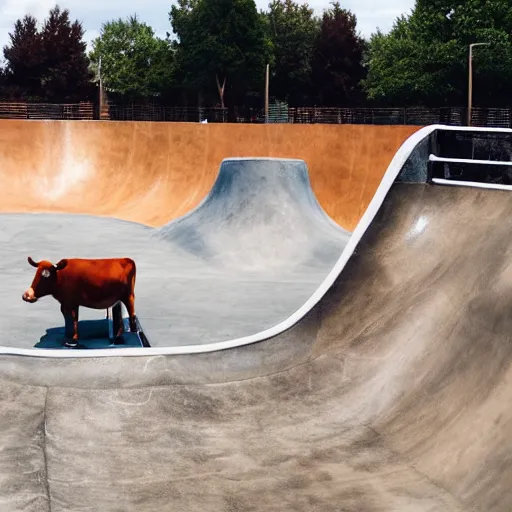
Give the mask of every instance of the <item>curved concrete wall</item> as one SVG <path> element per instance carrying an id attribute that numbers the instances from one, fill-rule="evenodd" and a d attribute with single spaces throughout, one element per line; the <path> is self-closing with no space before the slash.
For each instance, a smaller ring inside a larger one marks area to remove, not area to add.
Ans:
<path id="1" fill-rule="evenodd" d="M 61 212 L 105 215 L 158 227 L 185 214 L 200 204 L 213 186 L 222 160 L 231 157 L 274 157 L 304 159 L 308 165 L 313 191 L 326 213 L 345 229 L 353 230 L 370 202 L 393 156 L 403 142 L 420 127 L 412 126 L 324 125 L 251 125 L 131 122 L 35 121 L 1 120 L 0 125 L 0 187 L 6 191 L 0 204 L 0 212 Z"/>

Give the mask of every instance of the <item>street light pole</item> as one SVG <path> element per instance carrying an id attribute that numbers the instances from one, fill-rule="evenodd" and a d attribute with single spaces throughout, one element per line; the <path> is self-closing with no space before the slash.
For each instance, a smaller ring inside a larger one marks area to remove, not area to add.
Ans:
<path id="1" fill-rule="evenodd" d="M 473 79 L 472 65 L 473 51 L 474 46 L 487 46 L 491 43 L 474 43 L 469 45 L 469 57 L 468 80 L 468 104 L 467 121 L 467 125 L 471 127 L 472 113 L 472 101 Z"/>
<path id="2" fill-rule="evenodd" d="M 266 65 L 265 82 L 265 123 L 268 123 L 269 119 L 269 64 Z"/>
<path id="3" fill-rule="evenodd" d="M 98 65 L 99 85 L 99 120 L 101 120 L 102 113 L 103 107 L 102 83 L 101 72 L 101 56 L 100 54 Z"/>

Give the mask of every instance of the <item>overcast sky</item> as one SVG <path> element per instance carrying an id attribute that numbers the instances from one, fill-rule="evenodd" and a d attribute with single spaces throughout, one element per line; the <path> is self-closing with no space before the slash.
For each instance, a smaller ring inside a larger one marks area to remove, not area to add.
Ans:
<path id="1" fill-rule="evenodd" d="M 167 0 L 59 0 L 0 0 L 0 49 L 9 41 L 8 33 L 11 32 L 15 21 L 29 13 L 41 21 L 46 17 L 50 9 L 57 3 L 64 9 L 69 9 L 72 20 L 79 19 L 86 30 L 85 39 L 89 42 L 98 35 L 102 23 L 111 19 L 124 18 L 137 12 L 139 19 L 151 25 L 158 35 L 164 37 L 166 31 L 171 31 L 168 15 L 171 5 L 175 2 Z M 415 0 L 342 0 L 339 4 L 355 13 L 357 17 L 359 31 L 364 35 L 368 36 L 378 27 L 385 32 L 389 30 L 395 18 L 405 12 L 410 12 Z M 329 0 L 309 0 L 309 5 L 319 13 L 330 4 Z M 268 5 L 268 0 L 256 0 L 259 9 L 266 9 Z M 3 59 L 3 52 L 0 52 L 0 59 Z"/>

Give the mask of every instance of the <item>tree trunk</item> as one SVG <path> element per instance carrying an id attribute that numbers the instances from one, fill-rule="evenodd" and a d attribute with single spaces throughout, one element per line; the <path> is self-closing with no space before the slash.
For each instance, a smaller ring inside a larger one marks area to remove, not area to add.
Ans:
<path id="1" fill-rule="evenodd" d="M 224 109 L 225 108 L 224 101 L 224 96 L 226 81 L 226 77 L 224 77 L 223 83 L 221 87 L 218 74 L 216 74 L 216 82 L 220 98 L 221 103 L 221 107 Z"/>

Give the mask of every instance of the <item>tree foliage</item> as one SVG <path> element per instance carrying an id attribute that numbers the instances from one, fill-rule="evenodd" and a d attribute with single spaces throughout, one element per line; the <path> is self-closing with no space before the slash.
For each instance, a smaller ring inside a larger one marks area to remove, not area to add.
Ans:
<path id="1" fill-rule="evenodd" d="M 37 20 L 33 17 L 28 15 L 16 21 L 13 32 L 9 34 L 10 41 L 10 45 L 4 47 L 3 52 L 6 60 L 5 79 L 5 85 L 9 88 L 11 95 L 30 98 L 38 98 L 43 95 L 41 81 L 43 54 L 42 38 L 37 28 Z"/>
<path id="2" fill-rule="evenodd" d="M 268 33 L 273 45 L 274 64 L 272 75 L 272 95 L 295 105 L 308 103 L 311 94 L 311 65 L 315 40 L 319 31 L 320 24 L 318 18 L 314 16 L 314 11 L 306 4 L 294 2 L 293 0 L 273 0 L 269 5 L 269 11 L 265 14 L 267 25 Z"/>
<path id="3" fill-rule="evenodd" d="M 169 14 L 173 30 L 177 38 L 176 42 L 178 75 L 183 86 L 207 94 L 216 86 L 221 104 L 224 106 L 226 97 L 233 102 L 239 101 L 252 88 L 261 88 L 263 84 L 265 66 L 271 49 L 270 44 L 265 34 L 263 18 L 257 11 L 254 0 L 178 0 L 177 5 L 173 5 Z"/>
<path id="4" fill-rule="evenodd" d="M 385 34 L 377 30 L 367 42 L 358 34 L 356 16 L 336 1 L 318 18 L 307 3 L 297 0 L 270 0 L 267 11 L 258 12 L 254 0 L 178 0 L 168 14 L 175 38 L 158 38 L 151 27 L 139 21 L 136 16 L 109 21 L 102 25 L 100 35 L 93 43 L 93 51 L 87 57 L 83 26 L 78 20 L 72 21 L 68 11 L 55 6 L 39 28 L 37 20 L 29 15 L 17 20 L 3 50 L 6 66 L 0 72 L 0 87 L 4 97 L 29 100 L 76 101 L 91 98 L 94 91 L 94 70 L 97 80 L 100 57 L 103 82 L 108 88 L 132 100 L 174 94 L 179 88 L 186 98 L 190 90 L 202 103 L 227 105 L 233 117 L 233 106 L 253 101 L 260 107 L 263 102 L 265 64 L 271 65 L 270 95 L 293 105 L 355 106 L 369 101 L 374 104 L 400 106 L 454 106 L 467 104 L 468 46 L 472 43 L 487 43 L 474 49 L 474 104 L 478 106 L 512 106 L 512 97 L 509 92 L 512 81 L 512 5 L 509 0 L 416 0 L 411 12 L 396 19 L 390 32 Z"/>
<path id="5" fill-rule="evenodd" d="M 91 92 L 91 76 L 86 50 L 86 44 L 83 40 L 84 31 L 81 24 L 78 20 L 71 23 L 68 10 L 62 10 L 56 5 L 50 12 L 40 31 L 37 27 L 37 19 L 28 15 L 16 21 L 13 32 L 9 34 L 10 38 L 10 45 L 4 47 L 4 56 L 6 60 L 5 80 L 11 95 L 28 99 L 44 99 L 50 101 L 76 101 L 86 98 Z"/>
<path id="6" fill-rule="evenodd" d="M 388 35 L 378 32 L 372 36 L 366 61 L 369 69 L 364 85 L 369 98 L 381 103 L 406 105 L 419 104 L 439 106 L 465 104 L 467 91 L 468 57 L 468 45 L 477 42 L 490 43 L 488 47 L 474 48 L 474 102 L 483 106 L 511 104 L 508 92 L 512 78 L 512 7 L 508 0 L 467 0 L 463 2 L 452 0 L 417 0 L 411 15 L 399 17 Z"/>
<path id="7" fill-rule="evenodd" d="M 119 19 L 106 22 L 102 25 L 100 36 L 93 41 L 93 49 L 90 54 L 92 64 L 97 74 L 101 57 L 101 75 L 105 86 L 120 94 L 131 99 L 151 96 L 164 93 L 171 85 L 173 69 L 173 53 L 170 42 L 156 37 L 152 28 L 141 21 L 134 15 L 125 20 Z"/>
<path id="8" fill-rule="evenodd" d="M 49 16 L 45 21 L 41 32 L 43 57 L 42 72 L 42 85 L 46 98 L 51 101 L 67 100 L 71 101 L 82 99 L 90 93 L 93 76 L 89 68 L 89 60 L 86 53 L 87 45 L 83 39 L 84 31 L 81 23 L 77 20 L 71 23 L 68 9 L 62 11 L 57 6 L 50 10 Z"/>
<path id="9" fill-rule="evenodd" d="M 311 8 L 306 4 L 295 3 L 291 0 L 273 0 L 269 5 L 269 11 L 266 15 L 269 34 L 273 44 L 275 64 L 271 82 L 272 95 L 295 105 L 307 104 L 334 105 L 352 105 L 361 99 L 360 81 L 366 75 L 362 63 L 365 40 L 356 32 L 357 18 L 351 11 L 341 8 L 339 2 L 334 2 L 331 8 L 324 11 L 322 18 L 315 17 Z"/>
<path id="10" fill-rule="evenodd" d="M 313 82 L 315 86 L 316 98 L 319 104 L 330 106 L 349 106 L 360 99 L 360 81 L 366 76 L 362 63 L 365 41 L 356 31 L 357 23 L 357 18 L 351 11 L 341 8 L 339 2 L 334 2 L 331 9 L 324 11 L 320 28 L 314 45 L 312 67 Z"/>

